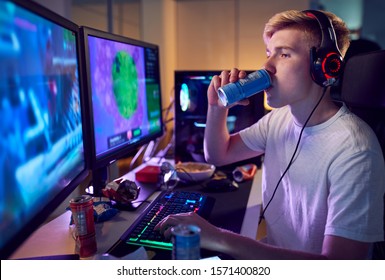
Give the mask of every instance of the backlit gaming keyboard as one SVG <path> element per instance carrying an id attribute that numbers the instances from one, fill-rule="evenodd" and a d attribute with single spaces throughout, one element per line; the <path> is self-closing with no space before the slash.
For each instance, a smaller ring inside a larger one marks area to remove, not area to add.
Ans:
<path id="1" fill-rule="evenodd" d="M 194 211 L 195 212 L 204 218 L 207 219 L 211 212 L 215 199 L 195 192 L 175 191 L 161 193 L 157 198 L 133 224 L 128 229 L 125 233 L 122 239 L 129 245 L 136 245 L 154 248 L 172 250 L 172 244 L 170 240 L 166 241 L 159 231 L 154 230 L 155 225 L 165 217 L 171 214 L 190 212 Z"/>

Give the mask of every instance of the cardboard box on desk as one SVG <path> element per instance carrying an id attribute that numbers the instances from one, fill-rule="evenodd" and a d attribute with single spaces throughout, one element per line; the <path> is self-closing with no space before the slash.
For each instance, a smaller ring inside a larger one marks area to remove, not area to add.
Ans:
<path id="1" fill-rule="evenodd" d="M 136 181 L 144 183 L 157 183 L 159 180 L 159 176 L 161 173 L 161 171 L 160 166 L 149 165 L 147 166 L 146 166 L 137 172 L 135 173 L 135 177 Z"/>

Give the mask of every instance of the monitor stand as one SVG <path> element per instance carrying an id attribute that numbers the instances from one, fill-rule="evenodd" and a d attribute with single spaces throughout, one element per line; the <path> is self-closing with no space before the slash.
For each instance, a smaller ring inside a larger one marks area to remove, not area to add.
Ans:
<path id="1" fill-rule="evenodd" d="M 92 170 L 92 183 L 93 189 L 89 192 L 95 197 L 99 197 L 103 196 L 102 189 L 104 189 L 108 182 L 108 177 L 109 179 L 108 172 L 108 167 L 104 167 L 100 168 Z"/>

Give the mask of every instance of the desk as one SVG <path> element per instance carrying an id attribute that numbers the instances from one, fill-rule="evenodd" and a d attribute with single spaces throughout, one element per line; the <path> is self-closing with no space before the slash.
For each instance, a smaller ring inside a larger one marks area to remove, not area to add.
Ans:
<path id="1" fill-rule="evenodd" d="M 28 258 L 43 256 L 74 254 L 75 245 L 75 241 L 72 236 L 72 231 L 69 224 L 71 212 L 67 211 L 55 219 L 42 226 L 31 235 L 18 249 L 11 257 L 11 259 Z M 95 224 L 96 228 L 96 236 L 98 249 L 97 253 L 101 254 L 106 252 L 121 236 L 125 231 L 149 205 L 149 203 L 144 203 L 135 211 L 121 211 L 110 220 L 102 223 Z M 254 178 L 248 200 L 245 214 L 243 218 L 240 234 L 253 238 L 257 237 L 256 236 L 261 203 L 261 183 L 262 171 L 258 170 Z M 133 180 L 135 175 L 131 172 L 123 177 Z M 160 193 L 156 191 L 149 199 L 150 202 L 155 199 Z"/>

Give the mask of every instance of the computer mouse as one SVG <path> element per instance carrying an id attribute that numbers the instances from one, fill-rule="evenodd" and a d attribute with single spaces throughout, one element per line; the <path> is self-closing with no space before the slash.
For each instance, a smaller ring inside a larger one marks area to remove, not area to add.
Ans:
<path id="1" fill-rule="evenodd" d="M 239 186 L 237 182 L 234 181 L 227 178 L 223 179 L 214 179 L 209 181 L 205 183 L 204 190 L 208 192 L 227 192 L 234 191 L 238 190 Z"/>

